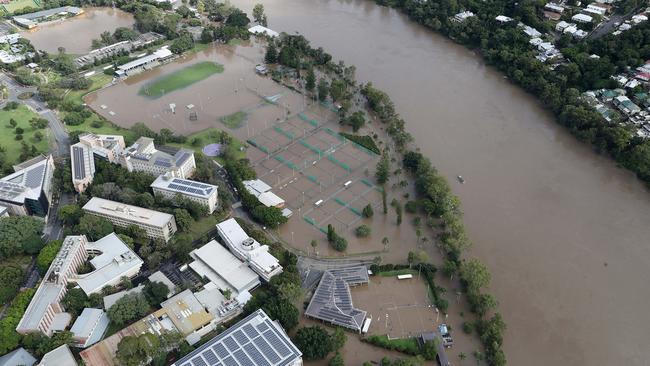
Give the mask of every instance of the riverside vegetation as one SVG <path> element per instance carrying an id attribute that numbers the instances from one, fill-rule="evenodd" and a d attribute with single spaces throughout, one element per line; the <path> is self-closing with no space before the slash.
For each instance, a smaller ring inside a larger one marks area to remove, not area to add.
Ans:
<path id="1" fill-rule="evenodd" d="M 491 365 L 505 365 L 506 358 L 502 348 L 503 336 L 506 326 L 500 314 L 494 311 L 498 302 L 484 290 L 490 283 L 490 274 L 485 266 L 476 259 L 465 259 L 462 254 L 470 245 L 463 223 L 459 198 L 453 194 L 447 181 L 441 176 L 428 159 L 418 152 L 412 145 L 412 137 L 405 129 L 405 121 L 400 117 L 388 95 L 371 84 L 356 85 L 354 66 L 345 66 L 343 62 L 333 63 L 330 55 L 321 48 L 313 49 L 304 36 L 283 34 L 279 40 L 269 40 L 265 59 L 268 64 L 276 63 L 296 69 L 298 78 L 304 75 L 305 93 L 312 94 L 324 103 L 332 102 L 340 105 L 339 111 L 341 123 L 346 123 L 349 116 L 363 109 L 374 115 L 388 135 L 393 144 L 386 144 L 376 172 L 377 182 L 382 185 L 388 182 L 391 161 L 400 161 L 415 182 L 418 199 L 416 208 L 426 216 L 426 223 L 431 229 L 438 230 L 438 245 L 446 257 L 444 272 L 449 275 L 458 274 L 472 311 L 476 315 L 475 328 L 485 348 L 485 359 Z M 328 229 L 328 240 L 336 244 L 336 234 Z M 362 106 L 354 104 L 358 97 L 364 101 Z M 321 77 L 316 83 L 317 72 Z"/>

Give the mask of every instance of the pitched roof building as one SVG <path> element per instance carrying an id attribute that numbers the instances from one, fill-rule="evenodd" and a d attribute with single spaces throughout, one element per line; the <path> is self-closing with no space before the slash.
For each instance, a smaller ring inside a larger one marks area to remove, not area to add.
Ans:
<path id="1" fill-rule="evenodd" d="M 28 352 L 23 348 L 21 347 L 1 357 L 0 358 L 0 366 L 31 366 L 35 364 L 37 360 Z"/>
<path id="2" fill-rule="evenodd" d="M 45 354 L 38 365 L 39 366 L 77 366 L 77 363 L 68 346 L 65 344 Z"/>
<path id="3" fill-rule="evenodd" d="M 85 308 L 81 314 L 76 320 L 70 330 L 73 334 L 73 341 L 75 346 L 82 348 L 88 347 L 98 342 L 104 336 L 109 324 L 109 320 L 107 314 L 101 309 Z"/>

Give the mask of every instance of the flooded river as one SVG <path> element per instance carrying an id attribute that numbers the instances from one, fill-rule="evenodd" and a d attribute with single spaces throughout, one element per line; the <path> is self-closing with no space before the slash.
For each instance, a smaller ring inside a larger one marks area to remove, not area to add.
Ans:
<path id="1" fill-rule="evenodd" d="M 492 286 L 508 325 L 504 346 L 511 365 L 646 365 L 650 352 L 647 341 L 650 330 L 650 318 L 646 312 L 650 297 L 647 286 L 650 272 L 650 193 L 630 173 L 616 167 L 611 160 L 599 156 L 567 134 L 532 98 L 510 84 L 498 73 L 487 67 L 471 52 L 413 23 L 395 11 L 378 7 L 368 1 L 298 0 L 270 0 L 264 2 L 273 30 L 304 33 L 316 46 L 322 46 L 336 58 L 357 66 L 359 80 L 370 81 L 389 93 L 422 150 L 453 183 L 454 190 L 462 198 L 468 231 L 474 243 L 472 253 L 488 265 L 493 275 Z M 234 0 L 234 4 L 250 12 L 256 0 Z M 467 179 L 466 185 L 456 184 L 454 177 L 461 174 Z"/>
<path id="2" fill-rule="evenodd" d="M 98 38 L 102 32 L 107 31 L 112 32 L 118 27 L 133 27 L 134 20 L 132 15 L 118 9 L 106 8 L 84 8 L 84 13 L 76 17 L 41 25 L 35 29 L 23 32 L 23 36 L 31 41 L 31 42 L 37 49 L 46 51 L 50 53 L 54 53 L 58 51 L 58 47 L 64 47 L 67 53 L 78 54 L 83 54 L 91 50 L 91 43 L 93 39 Z"/>

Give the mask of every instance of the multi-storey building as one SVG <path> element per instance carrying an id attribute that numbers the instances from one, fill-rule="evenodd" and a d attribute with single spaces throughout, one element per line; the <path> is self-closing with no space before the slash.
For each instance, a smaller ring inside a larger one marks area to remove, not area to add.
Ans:
<path id="1" fill-rule="evenodd" d="M 130 225 L 135 225 L 145 230 L 148 237 L 152 239 L 163 239 L 166 243 L 177 230 L 176 223 L 173 215 L 135 206 L 125 204 L 96 197 L 92 197 L 82 208 L 86 213 L 105 218 L 114 225 L 120 227 L 127 227 Z"/>
<path id="2" fill-rule="evenodd" d="M 89 134 L 80 135 L 79 138 L 80 143 L 90 147 L 95 155 L 108 161 L 115 164 L 119 163 L 119 158 L 120 154 L 125 148 L 125 144 L 123 136 L 117 135 L 103 135 L 88 133 Z"/>
<path id="3" fill-rule="evenodd" d="M 217 186 L 194 181 L 180 178 L 174 178 L 168 174 L 159 176 L 151 185 L 154 195 L 164 197 L 168 199 L 173 199 L 178 195 L 190 200 L 198 203 L 206 207 L 209 213 L 214 212 L 218 204 L 218 195 Z"/>
<path id="4" fill-rule="evenodd" d="M 112 233 L 95 242 L 89 242 L 85 236 L 69 236 L 65 238 L 61 248 L 52 262 L 16 329 L 18 333 L 23 334 L 40 331 L 49 337 L 56 331 L 65 330 L 71 319 L 71 315 L 66 313 L 60 302 L 66 293 L 68 283 L 77 283 L 82 290 L 88 295 L 100 292 L 103 287 L 117 284 L 124 277 L 133 277 L 138 273 L 143 262 L 116 234 Z M 92 272 L 79 275 L 76 270 L 88 259 L 89 253 L 94 255 L 90 262 L 93 268 Z"/>
<path id="5" fill-rule="evenodd" d="M 267 245 L 262 245 L 252 238 L 247 235 L 233 217 L 216 225 L 219 236 L 235 256 L 247 262 L 253 271 L 257 273 L 262 279 L 268 282 L 274 276 L 282 272 L 282 267 L 276 258 L 268 252 L 269 249 Z"/>
<path id="6" fill-rule="evenodd" d="M 70 146 L 72 182 L 74 187 L 77 192 L 84 192 L 87 187 L 92 183 L 95 171 L 95 169 L 93 153 L 90 147 L 80 142 Z"/>
<path id="7" fill-rule="evenodd" d="M 125 167 L 128 171 L 142 171 L 156 176 L 167 173 L 174 177 L 181 178 L 189 178 L 194 173 L 196 166 L 193 151 L 186 149 L 180 149 L 173 155 L 157 150 L 155 147 L 153 138 L 141 137 L 131 146 L 124 150 L 120 156 L 120 164 Z"/>
<path id="8" fill-rule="evenodd" d="M 14 173 L 0 179 L 0 204 L 7 207 L 10 213 L 17 215 L 32 215 L 42 217 L 46 217 L 49 211 L 49 208 L 52 197 L 52 179 L 55 167 L 53 159 L 51 155 L 47 156 L 41 155 L 34 158 L 14 166 Z"/>

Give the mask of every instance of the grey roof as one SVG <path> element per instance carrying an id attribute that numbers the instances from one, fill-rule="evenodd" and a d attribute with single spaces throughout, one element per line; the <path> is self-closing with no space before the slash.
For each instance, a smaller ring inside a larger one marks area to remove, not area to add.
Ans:
<path id="1" fill-rule="evenodd" d="M 65 344 L 45 354 L 38 365 L 39 366 L 77 366 L 77 363 L 68 346 Z"/>
<path id="2" fill-rule="evenodd" d="M 109 323 L 106 313 L 101 309 L 89 308 L 85 308 L 81 314 L 76 320 L 70 330 L 74 335 L 74 337 L 84 339 L 85 344 L 82 346 L 86 347 L 98 341 L 103 335 Z"/>
<path id="3" fill-rule="evenodd" d="M 136 287 L 128 290 L 120 291 L 116 293 L 105 296 L 103 300 L 104 309 L 108 310 L 111 307 L 120 299 L 127 295 L 132 294 L 142 293 L 143 289 L 144 289 L 144 285 L 140 285 Z"/>
<path id="4" fill-rule="evenodd" d="M 18 203 L 23 203 L 25 198 L 38 199 L 46 178 L 51 157 L 40 156 L 15 166 L 14 165 L 15 173 L 11 174 L 0 179 L 0 199 L 2 199 Z"/>
<path id="5" fill-rule="evenodd" d="M 325 271 L 305 313 L 305 315 L 358 331 L 360 331 L 367 312 L 353 307 L 352 298 L 350 291 L 350 285 L 355 285 L 369 282 L 366 266 L 356 266 Z"/>
<path id="6" fill-rule="evenodd" d="M 225 331 L 173 364 L 175 366 L 217 366 L 226 365 L 257 366 L 280 366 L 289 365 L 301 358 L 302 354 L 292 342 L 278 323 L 271 320 L 263 310 L 257 310 Z"/>
<path id="7" fill-rule="evenodd" d="M 1 357 L 0 358 L 0 366 L 31 366 L 35 364 L 37 360 L 23 348 L 21 347 Z"/>
<path id="8" fill-rule="evenodd" d="M 14 17 L 15 18 L 25 19 L 30 20 L 36 20 L 49 17 L 64 12 L 73 14 L 77 14 L 81 12 L 80 8 L 72 6 L 64 6 L 66 7 L 61 7 L 50 9 L 45 10 L 32 13 L 24 14 Z"/>
<path id="9" fill-rule="evenodd" d="M 87 212 L 96 213 L 115 217 L 119 217 L 125 220 L 147 225 L 162 227 L 175 218 L 172 215 L 165 213 L 136 206 L 129 205 L 96 197 L 94 197 L 85 204 L 82 209 Z"/>
<path id="10" fill-rule="evenodd" d="M 179 193 L 183 195 L 189 195 L 207 199 L 217 190 L 217 186 L 186 179 L 176 178 L 170 178 L 164 175 L 160 175 L 151 185 L 150 187 Z"/>

